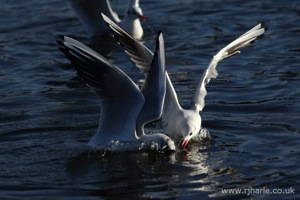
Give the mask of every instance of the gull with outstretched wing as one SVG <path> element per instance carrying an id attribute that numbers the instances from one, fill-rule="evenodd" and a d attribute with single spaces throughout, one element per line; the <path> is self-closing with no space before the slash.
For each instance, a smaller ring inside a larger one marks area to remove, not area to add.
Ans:
<path id="1" fill-rule="evenodd" d="M 190 109 L 183 109 L 180 105 L 178 101 L 177 95 L 168 74 L 166 76 L 166 94 L 164 106 L 163 120 L 164 124 L 164 133 L 171 137 L 176 142 L 183 138 L 182 147 L 185 148 L 190 140 L 194 137 L 198 135 L 201 129 L 201 117 L 199 113 L 204 108 L 205 102 L 204 100 L 207 93 L 206 86 L 212 78 L 216 78 L 218 74 L 216 70 L 217 64 L 224 59 L 239 53 L 241 49 L 245 47 L 257 39 L 264 34 L 265 30 L 262 23 L 260 23 L 239 37 L 219 51 L 213 58 L 208 66 L 204 71 L 193 95 L 191 101 Z M 153 54 L 150 50 L 137 40 L 133 38 L 102 13 L 102 18 L 106 21 L 114 36 L 139 69 L 146 74 L 150 68 L 151 61 L 153 57 Z"/>
<path id="2" fill-rule="evenodd" d="M 140 143 L 149 144 L 152 149 L 159 150 L 168 150 L 175 151 L 175 146 L 174 141 L 164 134 L 159 133 L 149 134 L 144 134 L 144 125 L 152 121 L 157 119 L 161 116 L 164 102 L 166 81 L 164 44 L 162 32 L 157 35 L 156 49 L 148 71 L 145 83 L 141 89 L 121 70 L 95 51 L 86 46 L 78 41 L 66 36 L 62 36 L 60 41 L 57 42 L 60 44 L 60 49 L 71 63 L 72 67 L 76 70 L 78 75 L 100 99 L 100 117 L 98 129 L 96 133 L 90 140 L 87 146 L 91 149 L 101 150 L 124 151 L 133 151 L 141 149 Z M 119 145 L 119 148 L 115 146 L 114 149 L 108 149 L 112 141 L 116 141 L 125 145 Z M 129 143 L 129 145 L 124 144 Z"/>

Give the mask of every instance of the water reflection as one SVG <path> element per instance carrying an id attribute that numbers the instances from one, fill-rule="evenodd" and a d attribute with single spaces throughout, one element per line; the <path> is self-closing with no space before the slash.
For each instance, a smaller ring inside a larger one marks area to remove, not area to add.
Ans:
<path id="1" fill-rule="evenodd" d="M 210 154 L 198 152 L 199 146 L 195 145 L 191 145 L 188 154 L 182 150 L 175 153 L 168 154 L 143 152 L 119 153 L 104 152 L 90 153 L 86 153 L 78 155 L 70 159 L 67 164 L 67 171 L 69 176 L 73 181 L 83 185 L 94 195 L 105 197 L 108 195 L 124 196 L 134 198 L 138 197 L 163 199 L 176 197 L 182 189 L 192 192 L 207 191 L 211 189 L 209 177 L 207 175 L 209 171 L 209 166 L 207 160 Z M 126 194 L 126 189 L 130 189 L 132 194 Z M 203 151 L 207 146 L 202 146 Z"/>
<path id="2" fill-rule="evenodd" d="M 119 195 L 124 195 L 128 197 L 136 198 L 141 195 L 143 195 L 143 191 L 151 191 L 162 190 L 170 180 L 164 180 L 160 178 L 161 174 L 167 173 L 174 168 L 175 158 L 175 153 L 169 155 L 158 153 L 142 153 L 138 152 L 124 153 L 111 153 L 105 152 L 99 153 L 87 153 L 79 155 L 69 160 L 67 167 L 68 174 L 72 179 L 80 184 L 86 184 L 87 189 L 91 190 L 92 195 L 95 195 L 104 197 L 108 195 L 118 196 Z M 126 188 L 131 190 L 130 194 L 126 194 Z M 159 183 L 160 186 L 154 186 L 152 182 Z"/>

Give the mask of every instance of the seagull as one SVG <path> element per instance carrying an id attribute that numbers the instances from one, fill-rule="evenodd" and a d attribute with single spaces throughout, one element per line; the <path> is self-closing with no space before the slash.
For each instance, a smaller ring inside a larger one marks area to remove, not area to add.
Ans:
<path id="1" fill-rule="evenodd" d="M 144 20 L 148 19 L 143 15 L 142 9 L 139 6 L 139 0 L 132 0 L 128 3 L 128 7 L 125 13 L 123 21 L 120 19 L 117 13 L 113 11 L 111 6 L 109 0 L 68 0 L 78 17 L 90 37 L 110 33 L 105 23 L 99 19 L 99 11 L 110 17 L 114 22 L 118 24 L 128 33 L 134 38 L 141 39 L 143 35 L 143 29 L 141 25 L 140 20 Z"/>
<path id="2" fill-rule="evenodd" d="M 207 93 L 205 86 L 210 82 L 211 78 L 216 78 L 218 75 L 216 68 L 219 62 L 226 58 L 230 57 L 241 52 L 239 51 L 264 34 L 265 30 L 262 23 L 260 23 L 233 41 L 222 49 L 215 55 L 213 57 L 209 65 L 203 72 L 199 82 L 193 95 L 192 95 L 190 107 L 189 109 L 183 109 L 179 104 L 176 92 L 167 73 L 166 76 L 166 95 L 164 105 L 163 117 L 164 133 L 172 138 L 175 142 L 179 142 L 183 137 L 182 148 L 185 149 L 189 141 L 199 135 L 201 130 L 206 130 L 201 128 L 201 124 L 202 122 L 200 114 L 205 105 L 204 99 Z M 126 53 L 131 57 L 131 59 L 140 70 L 146 74 L 150 68 L 151 61 L 153 57 L 153 54 L 150 50 L 137 40 L 133 38 L 129 35 L 106 16 L 102 13 L 102 18 L 106 21 L 114 36 L 122 47 L 124 48 Z"/>
<path id="3" fill-rule="evenodd" d="M 165 94 L 165 88 L 166 82 L 164 42 L 162 33 L 160 31 L 156 40 L 156 48 L 151 65 L 147 73 L 146 81 L 141 89 L 120 69 L 114 65 L 102 56 L 90 48 L 76 40 L 66 36 L 61 36 L 61 40 L 58 41 L 60 48 L 77 72 L 78 75 L 100 99 L 100 117 L 98 130 L 88 143 L 89 149 L 100 150 L 106 150 L 113 140 L 123 144 L 130 143 L 124 148 L 113 148 L 108 150 L 117 151 L 135 151 L 140 149 L 140 145 L 133 145 L 137 143 L 150 144 L 151 149 L 162 151 L 175 151 L 175 144 L 173 140 L 164 134 L 160 133 L 148 134 L 144 134 L 144 125 L 160 117 L 162 113 Z"/>

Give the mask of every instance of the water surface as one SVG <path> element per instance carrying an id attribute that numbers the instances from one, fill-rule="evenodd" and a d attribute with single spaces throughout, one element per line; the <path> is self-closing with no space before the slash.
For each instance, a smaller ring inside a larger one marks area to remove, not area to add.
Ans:
<path id="1" fill-rule="evenodd" d="M 263 21 L 268 28 L 265 37 L 246 48 L 241 54 L 223 61 L 218 66 L 219 78 L 211 80 L 207 88 L 206 105 L 202 113 L 203 126 L 209 130 L 213 139 L 207 144 L 191 144 L 188 156 L 178 153 L 167 155 L 149 155 L 140 153 L 120 154 L 79 155 L 63 146 L 66 139 L 73 139 L 84 142 L 89 140 L 97 129 L 99 113 L 98 99 L 77 76 L 67 60 L 59 50 L 56 41 L 61 34 L 71 36 L 94 47 L 127 73 L 135 81 L 140 81 L 142 76 L 119 46 L 89 40 L 66 0 L 35 0 L 21 1 L 1 1 L 0 16 L 0 154 L 0 197 L 10 199 L 54 198 L 101 199 L 229 199 L 300 199 L 299 155 L 300 143 L 299 109 L 300 13 L 300 3 L 296 1 L 289 3 L 285 1 L 242 1 L 238 0 L 227 2 L 216 0 L 211 1 L 143 0 L 139 3 L 150 20 L 143 24 L 145 33 L 144 44 L 153 50 L 155 37 L 158 30 L 163 30 L 166 45 L 167 67 L 183 108 L 189 106 L 190 98 L 204 69 L 214 54 L 232 40 L 258 23 Z M 283 190 L 293 188 L 295 194 L 267 194 L 263 192 L 249 194 L 225 194 L 223 188 Z M 120 0 L 112 0 L 113 7 L 122 15 L 127 4 Z M 158 130 L 154 125 L 150 125 L 148 131 Z"/>

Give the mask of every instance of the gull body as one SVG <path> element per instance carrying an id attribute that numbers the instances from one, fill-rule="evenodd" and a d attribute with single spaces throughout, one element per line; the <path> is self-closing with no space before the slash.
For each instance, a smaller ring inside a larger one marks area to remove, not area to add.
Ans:
<path id="1" fill-rule="evenodd" d="M 116 23 L 120 26 L 134 38 L 141 39 L 143 35 L 143 29 L 141 25 L 140 19 L 144 20 L 147 18 L 143 14 L 142 10 L 139 5 L 139 0 L 129 0 L 127 8 L 124 14 L 124 18 L 121 20 L 116 12 L 112 8 L 109 0 L 68 0 L 80 21 L 83 26 L 90 37 L 99 35 L 110 34 L 110 33 L 105 23 L 99 17 L 99 12 L 101 12 L 108 16 Z"/>
<path id="2" fill-rule="evenodd" d="M 91 149 L 100 150 L 125 151 L 136 151 L 140 149 L 142 143 L 149 144 L 157 150 L 168 150 L 175 151 L 175 146 L 174 141 L 164 134 L 158 133 L 148 135 L 144 133 L 144 125 L 160 117 L 162 113 L 163 105 L 165 94 L 165 83 L 166 77 L 165 66 L 164 43 L 162 33 L 158 33 L 156 49 L 145 83 L 141 89 L 121 70 L 99 54 L 83 44 L 73 39 L 66 36 L 62 36 L 62 40 L 58 41 L 60 45 L 60 49 L 70 61 L 77 72 L 78 76 L 83 79 L 95 94 L 99 97 L 100 103 L 100 118 L 97 132 L 83 148 L 87 146 Z M 113 149 L 109 149 L 110 145 L 115 142 L 120 143 L 119 148 L 115 146 Z M 71 143 L 77 145 L 77 143 Z"/>
<path id="3" fill-rule="evenodd" d="M 219 62 L 223 59 L 234 55 L 240 53 L 240 49 L 245 47 L 264 34 L 265 30 L 262 23 L 260 23 L 242 35 L 219 51 L 213 58 L 207 68 L 203 72 L 199 82 L 191 99 L 190 109 L 183 109 L 179 104 L 176 92 L 168 75 L 166 75 L 166 94 L 164 106 L 163 122 L 164 126 L 164 132 L 177 142 L 183 138 L 182 147 L 185 148 L 189 141 L 193 138 L 199 135 L 202 130 L 201 127 L 202 120 L 199 112 L 203 110 L 205 103 L 204 99 L 207 93 L 205 86 L 210 82 L 211 78 L 216 78 L 218 75 L 216 68 Z M 102 15 L 114 35 L 114 36 L 139 69 L 146 74 L 149 69 L 153 54 L 150 50 L 138 41 L 130 36 L 106 16 Z"/>

